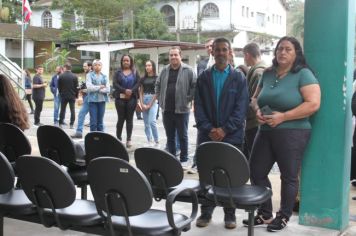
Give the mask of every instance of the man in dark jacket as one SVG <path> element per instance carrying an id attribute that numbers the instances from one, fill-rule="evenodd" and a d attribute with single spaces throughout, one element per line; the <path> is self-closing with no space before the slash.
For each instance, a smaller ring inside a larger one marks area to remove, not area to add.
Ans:
<path id="1" fill-rule="evenodd" d="M 225 142 L 231 144 L 240 149 L 241 149 L 244 139 L 244 130 L 246 114 L 249 102 L 247 84 L 243 74 L 235 70 L 229 63 L 229 59 L 232 55 L 231 44 L 226 38 L 217 38 L 213 44 L 213 53 L 215 60 L 215 65 L 203 72 L 198 79 L 195 93 L 194 106 L 194 113 L 198 131 L 198 137 L 197 139 L 198 145 L 204 142 L 211 141 Z M 199 227 L 204 227 L 208 225 L 211 219 L 215 205 L 211 204 L 201 204 L 201 215 L 197 220 L 196 225 Z M 225 228 L 231 229 L 236 227 L 235 208 L 224 208 L 225 216 Z"/>
<path id="2" fill-rule="evenodd" d="M 66 111 L 66 107 L 69 102 L 70 111 L 71 113 L 70 122 L 70 128 L 73 129 L 73 125 L 75 120 L 75 101 L 78 96 L 78 79 L 76 75 L 71 72 L 71 66 L 70 64 L 66 64 L 65 66 L 64 64 L 64 72 L 59 76 L 58 83 L 58 89 L 61 99 L 60 119 L 59 122 L 60 128 L 64 124 L 64 120 Z"/>

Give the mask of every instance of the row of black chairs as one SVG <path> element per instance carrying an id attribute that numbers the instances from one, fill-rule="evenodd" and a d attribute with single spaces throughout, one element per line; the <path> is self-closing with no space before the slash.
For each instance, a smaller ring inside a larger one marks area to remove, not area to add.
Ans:
<path id="1" fill-rule="evenodd" d="M 22 189 L 13 188 L 15 176 L 12 166 L 4 155 L 0 152 L 0 216 L 1 228 L 0 235 L 3 235 L 3 218 L 7 217 L 31 222 L 40 223 L 47 227 L 56 226 L 63 230 L 70 229 L 83 232 L 101 235 L 153 235 L 180 235 L 182 231 L 187 231 L 197 214 L 198 202 L 194 191 L 187 189 L 178 189 L 170 193 L 166 201 L 166 211 L 151 209 L 153 196 L 152 190 L 148 181 L 141 171 L 131 165 L 126 161 L 111 157 L 102 157 L 94 159 L 88 166 L 88 177 L 95 201 L 76 199 L 76 190 L 73 180 L 63 168 L 55 162 L 47 158 L 27 155 L 17 158 L 16 163 L 17 172 L 21 182 Z M 181 192 L 189 192 L 192 197 L 192 212 L 190 217 L 172 211 L 174 200 Z"/>
<path id="2" fill-rule="evenodd" d="M 176 201 L 194 202 L 194 198 L 192 198 L 191 191 L 195 192 L 200 203 L 208 201 L 212 201 L 217 205 L 245 209 L 249 214 L 250 225 L 248 231 L 248 235 L 253 235 L 253 222 L 254 212 L 260 204 L 270 198 L 272 194 L 270 189 L 246 184 L 249 178 L 249 167 L 245 157 L 238 149 L 229 144 L 217 142 L 209 142 L 199 146 L 197 150 L 197 163 L 199 175 L 199 180 L 189 180 L 183 178 L 183 170 L 178 160 L 172 155 L 162 150 L 151 148 L 140 148 L 135 150 L 135 158 L 136 166 L 140 169 L 147 179 L 152 187 L 154 196 L 156 200 L 167 199 L 170 194 L 181 189 L 190 189 L 190 191 L 184 191 L 175 197 Z M 109 156 L 122 159 L 127 162 L 129 159 L 124 145 L 114 137 L 108 134 L 97 132 L 86 134 L 85 141 L 86 155 L 85 159 L 74 154 L 76 151 L 75 145 L 68 135 L 58 127 L 50 126 L 43 126 L 38 128 L 37 134 L 41 155 L 50 158 L 59 164 L 67 167 L 68 172 L 75 184 L 85 189 L 86 195 L 86 186 L 90 181 L 90 177 L 88 180 L 87 167 L 93 158 L 105 156 Z M 40 141 L 44 138 L 47 143 L 41 147 Z M 62 145 L 66 142 L 62 140 L 67 140 L 68 145 Z M 61 160 L 70 156 L 65 162 Z M 55 142 L 47 141 L 54 138 Z M 0 137 L 0 152 L 2 149 Z M 71 151 L 64 152 L 64 148 Z M 62 132 L 61 136 L 57 133 Z"/>

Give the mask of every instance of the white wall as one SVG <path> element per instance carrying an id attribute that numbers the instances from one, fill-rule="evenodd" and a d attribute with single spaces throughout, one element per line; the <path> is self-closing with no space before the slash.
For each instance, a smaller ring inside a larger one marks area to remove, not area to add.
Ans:
<path id="1" fill-rule="evenodd" d="M 64 11 L 60 10 L 56 9 L 56 10 L 49 9 L 52 15 L 52 28 L 55 28 L 60 29 L 62 26 L 62 12 Z M 42 27 L 42 15 L 45 10 L 46 12 L 46 9 L 42 9 L 38 10 L 33 10 L 33 11 L 30 23 L 31 26 Z"/>
<path id="2" fill-rule="evenodd" d="M 215 18 L 202 18 L 201 25 L 202 31 L 222 31 L 231 30 L 231 26 L 237 31 L 246 31 L 264 33 L 275 36 L 280 37 L 284 36 L 286 33 L 286 11 L 279 0 L 201 0 L 200 5 L 201 12 L 204 6 L 204 5 L 211 2 L 218 6 L 219 10 L 219 17 Z M 180 8 L 180 27 L 183 31 L 188 22 L 190 22 L 191 30 L 197 30 L 197 25 L 193 22 L 197 22 L 198 6 L 198 1 L 186 1 L 181 3 Z M 156 4 L 156 9 L 160 10 L 165 5 L 170 5 L 175 9 L 176 19 L 176 27 L 172 27 L 170 31 L 175 31 L 177 27 L 177 1 L 165 1 Z M 263 26 L 261 26 L 260 16 L 264 16 L 265 20 Z M 241 14 L 244 9 L 244 16 Z M 248 16 L 246 15 L 248 7 Z"/>
<path id="3" fill-rule="evenodd" d="M 0 38 L 0 54 L 5 55 L 7 54 L 5 54 L 6 52 L 6 39 L 2 38 Z"/>

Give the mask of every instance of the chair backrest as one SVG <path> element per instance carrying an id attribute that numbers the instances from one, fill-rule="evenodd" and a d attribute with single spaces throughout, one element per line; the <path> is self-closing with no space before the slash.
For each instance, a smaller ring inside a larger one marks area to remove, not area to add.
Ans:
<path id="1" fill-rule="evenodd" d="M 178 185 L 183 181 L 184 173 L 182 167 L 179 161 L 171 154 L 163 150 L 152 148 L 146 147 L 135 149 L 134 154 L 136 165 L 145 175 L 152 185 L 154 187 L 162 188 L 162 179 L 158 176 L 162 176 L 164 180 L 166 185 L 165 187 L 168 188 Z"/>
<path id="2" fill-rule="evenodd" d="M 3 194 L 9 192 L 14 186 L 15 178 L 15 174 L 13 169 L 11 165 L 5 155 L 0 152 L 0 194 Z"/>
<path id="3" fill-rule="evenodd" d="M 96 131 L 88 133 L 85 137 L 86 160 L 88 164 L 92 159 L 99 157 L 105 156 L 114 157 L 120 158 L 124 160 L 129 161 L 129 156 L 127 151 L 124 145 L 115 137 L 107 133 Z"/>
<path id="4" fill-rule="evenodd" d="M 76 196 L 76 192 L 74 184 L 67 172 L 59 165 L 55 162 L 45 157 L 31 156 L 22 156 L 16 160 L 16 165 L 21 183 L 21 185 L 28 198 L 35 204 L 37 203 L 40 208 L 52 208 L 51 203 L 55 209 L 69 207 L 74 201 Z M 49 202 L 48 196 L 50 196 L 50 200 Z"/>
<path id="5" fill-rule="evenodd" d="M 208 142 L 200 144 L 197 150 L 196 155 L 197 161 L 197 165 L 199 176 L 200 182 L 210 185 L 214 185 L 218 187 L 238 187 L 245 184 L 248 181 L 250 172 L 249 171 L 249 165 L 243 153 L 237 148 L 230 144 L 221 142 Z"/>
<path id="6" fill-rule="evenodd" d="M 22 130 L 16 126 L 12 124 L 8 123 L 0 123 L 0 151 L 7 157 L 10 162 L 15 162 L 16 159 L 20 156 L 27 154 L 31 154 L 31 145 L 28 139 Z"/>
<path id="7" fill-rule="evenodd" d="M 46 125 L 42 125 L 37 130 L 37 136 L 38 144 L 41 156 L 47 157 L 52 160 L 61 165 L 67 166 L 71 164 L 75 161 L 76 154 L 75 150 L 75 146 L 68 134 L 64 132 L 61 128 L 54 126 Z"/>
<path id="8" fill-rule="evenodd" d="M 151 207 L 152 203 L 153 194 L 149 183 L 141 171 L 131 165 L 126 161 L 117 158 L 109 157 L 101 157 L 93 160 L 89 163 L 88 170 L 88 177 L 90 185 L 99 213 L 110 211 L 109 213 L 113 215 L 125 216 L 125 208 L 126 208 L 128 216 L 138 215 L 147 211 Z M 106 205 L 106 200 L 108 200 L 108 211 Z M 123 203 L 119 201 L 123 199 Z"/>

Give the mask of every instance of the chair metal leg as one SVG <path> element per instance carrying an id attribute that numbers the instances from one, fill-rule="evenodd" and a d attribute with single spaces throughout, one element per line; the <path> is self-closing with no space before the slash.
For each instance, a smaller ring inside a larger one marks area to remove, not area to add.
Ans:
<path id="1" fill-rule="evenodd" d="M 247 211 L 248 213 L 248 222 L 249 220 L 248 229 L 248 236 L 253 236 L 254 234 L 254 210 L 249 210 Z"/>
<path id="2" fill-rule="evenodd" d="M 87 200 L 87 185 L 83 185 L 82 187 L 81 185 L 81 199 L 83 200 Z"/>
<path id="3" fill-rule="evenodd" d="M 4 234 L 3 230 L 4 232 L 4 216 L 1 215 L 0 218 L 0 236 L 3 236 Z"/>

